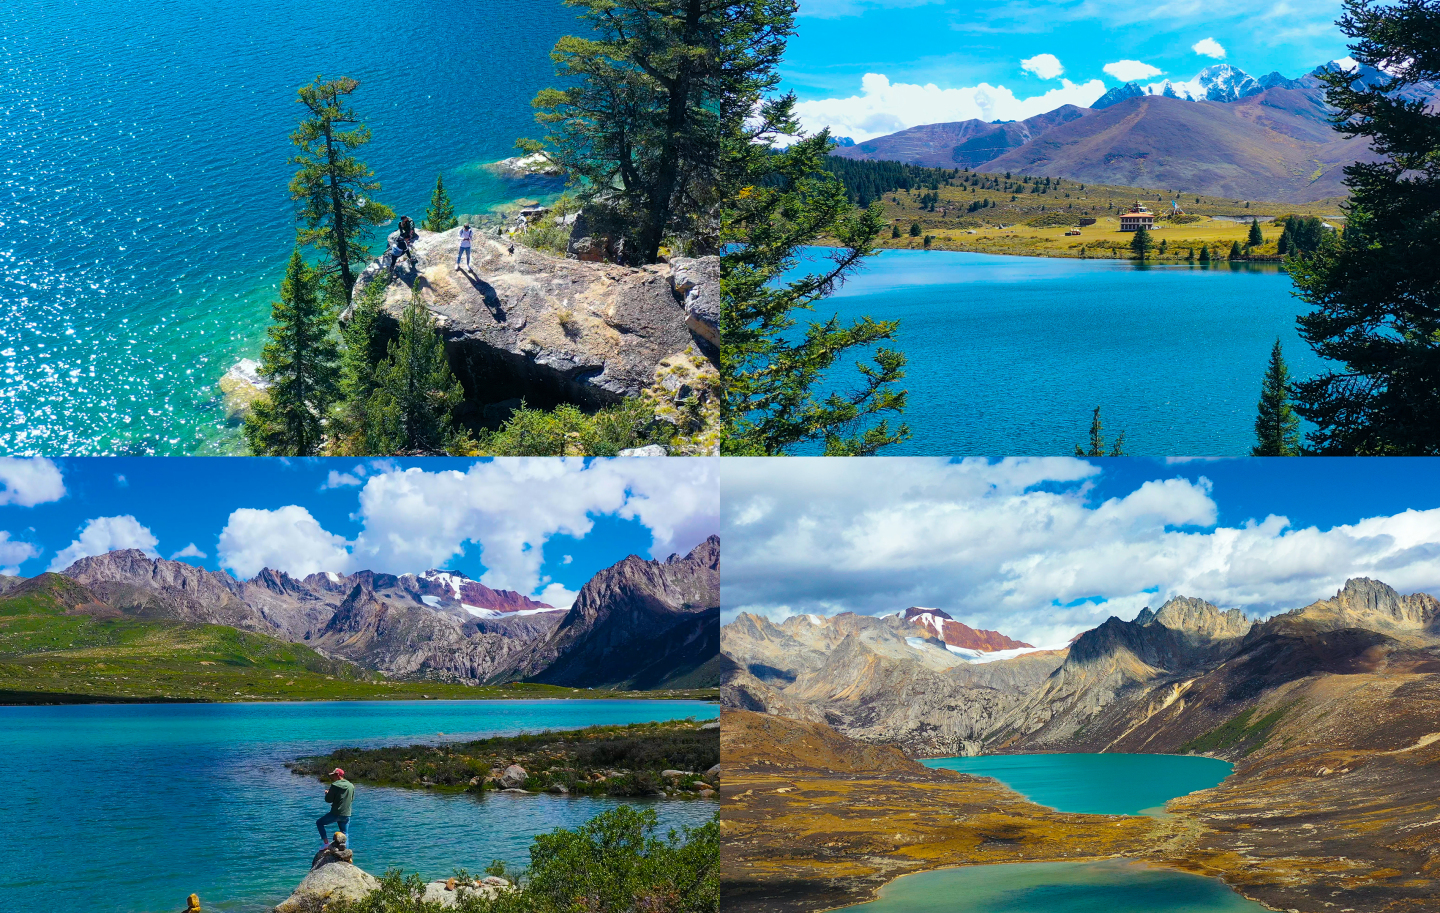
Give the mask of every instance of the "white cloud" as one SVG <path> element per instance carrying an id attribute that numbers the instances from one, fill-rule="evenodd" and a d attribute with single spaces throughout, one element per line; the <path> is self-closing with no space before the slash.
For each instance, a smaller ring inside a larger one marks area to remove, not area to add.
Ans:
<path id="1" fill-rule="evenodd" d="M 1214 39 L 1208 37 L 1192 45 L 1192 50 L 1197 54 L 1217 59 L 1223 59 L 1226 55 L 1225 49 Z"/>
<path id="2" fill-rule="evenodd" d="M 0 575 L 9 576 L 19 576 L 19 565 L 23 562 L 39 555 L 40 551 L 37 547 L 29 543 L 11 539 L 8 531 L 0 530 Z"/>
<path id="3" fill-rule="evenodd" d="M 581 461 L 546 458 L 500 460 L 472 465 L 467 471 L 429 472 L 416 468 L 373 475 L 361 491 L 359 516 L 365 527 L 354 546 L 354 566 L 394 572 L 445 566 L 471 542 L 482 546 L 481 559 L 487 569 L 481 580 L 489 586 L 531 593 L 539 588 L 544 543 L 554 535 L 584 536 L 592 529 L 594 516 L 608 514 L 637 519 L 652 532 L 652 557 L 664 558 L 674 551 L 688 550 L 719 528 L 718 459 Z"/>
<path id="4" fill-rule="evenodd" d="M 1102 67 L 1103 71 L 1115 78 L 1127 83 L 1160 75 L 1163 70 L 1141 61 L 1126 59 L 1107 64 Z"/>
<path id="5" fill-rule="evenodd" d="M 50 460 L 42 457 L 34 458 L 0 457 L 0 506 L 11 505 L 26 507 L 59 500 L 65 496 L 66 491 L 60 469 Z"/>
<path id="6" fill-rule="evenodd" d="M 1033 73 L 1043 79 L 1052 79 L 1061 75 L 1064 71 L 1062 64 L 1054 54 L 1043 53 L 1021 61 L 1022 70 Z"/>
<path id="7" fill-rule="evenodd" d="M 573 556 L 568 554 L 563 556 L 562 560 L 562 564 L 567 565 L 573 563 Z"/>
<path id="8" fill-rule="evenodd" d="M 131 514 L 122 516 L 94 518 L 87 521 L 77 537 L 70 545 L 56 554 L 47 570 L 62 571 L 81 558 L 102 555 L 112 550 L 129 549 L 139 549 L 152 558 L 158 557 L 155 547 L 159 542 L 148 528 L 142 525 Z"/>
<path id="9" fill-rule="evenodd" d="M 569 590 L 559 583 L 552 582 L 548 584 L 540 594 L 534 598 L 538 601 L 559 608 L 570 608 L 579 593 Z"/>
<path id="10" fill-rule="evenodd" d="M 298 576 L 324 571 L 345 571 L 350 567 L 350 553 L 345 538 L 326 532 L 308 510 L 296 504 L 273 510 L 244 508 L 233 511 L 219 537 L 218 558 L 220 565 L 243 578 L 252 577 L 267 567 Z"/>
<path id="11" fill-rule="evenodd" d="M 981 83 L 977 86 L 943 89 L 932 83 L 924 85 L 893 83 L 883 74 L 868 73 L 861 80 L 861 94 L 848 97 L 803 101 L 796 104 L 796 112 L 807 132 L 812 133 L 829 126 L 836 136 L 848 136 L 860 142 L 918 125 L 968 120 L 1022 120 L 1068 104 L 1087 107 L 1105 93 L 1105 84 L 1097 79 L 1079 85 L 1063 78 L 1062 85 L 1043 94 L 1021 99 L 1008 88 Z"/>
<path id="12" fill-rule="evenodd" d="M 126 476 L 122 474 L 115 474 L 115 480 L 116 486 L 121 488 L 128 487 L 128 480 Z"/>
<path id="13" fill-rule="evenodd" d="M 582 537 L 592 531 L 595 516 L 612 515 L 640 521 L 652 534 L 651 556 L 661 558 L 693 547 L 719 529 L 718 459 L 634 460 L 536 459 L 503 459 L 474 464 L 467 470 L 432 471 L 376 466 L 365 480 L 354 517 L 364 528 L 352 543 L 325 530 L 304 508 L 292 505 L 273 511 L 246 509 L 234 511 L 220 539 L 220 564 L 247 578 L 267 566 L 293 574 L 366 569 L 399 574 L 448 565 L 469 546 L 480 546 L 485 585 L 533 594 L 550 582 L 542 577 L 543 545 L 556 534 Z M 556 599 L 574 599 L 567 589 L 550 584 Z"/>
<path id="14" fill-rule="evenodd" d="M 1102 470 L 1078 460 L 945 461 L 912 459 L 864 462 L 791 459 L 767 461 L 728 460 L 723 480 L 726 621 L 743 609 L 778 617 L 804 612 L 885 614 L 912 605 L 938 606 L 971 626 L 995 629 L 1035 644 L 1062 642 L 1114 614 L 1129 619 L 1145 605 L 1157 607 L 1173 595 L 1195 596 L 1262 617 L 1330 596 L 1354 575 L 1378 578 L 1404 592 L 1440 592 L 1440 509 L 1406 512 L 1327 528 L 1295 528 L 1285 516 L 1266 516 L 1227 526 L 1217 525 L 1218 508 L 1209 481 L 1178 478 L 1148 481 L 1121 497 L 1095 502 L 1090 479 Z"/>
<path id="15" fill-rule="evenodd" d="M 202 551 L 192 542 L 182 549 L 170 555 L 170 560 L 177 560 L 182 558 L 191 557 L 203 559 L 207 557 L 206 553 Z"/>
<path id="16" fill-rule="evenodd" d="M 326 480 L 321 486 L 321 490 L 333 489 L 347 487 L 358 487 L 364 483 L 360 477 L 364 475 L 364 467 L 357 467 L 353 474 L 330 470 Z"/>

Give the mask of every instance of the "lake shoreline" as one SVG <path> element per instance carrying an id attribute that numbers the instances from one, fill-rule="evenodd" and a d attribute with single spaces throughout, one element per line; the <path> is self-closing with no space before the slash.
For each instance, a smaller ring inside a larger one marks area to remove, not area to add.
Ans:
<path id="1" fill-rule="evenodd" d="M 428 703 L 444 703 L 524 701 L 569 701 L 602 700 L 631 701 L 697 701 L 718 705 L 718 689 L 697 689 L 693 691 L 641 692 L 586 692 L 562 695 L 493 694 L 489 695 L 433 697 L 404 694 L 384 696 L 313 699 L 279 697 L 271 698 L 255 695 L 220 700 L 188 697 L 100 695 L 58 692 L 30 692 L 0 689 L 0 707 L 118 706 L 179 704 L 200 705 L 355 703 L 376 703 L 424 701 Z"/>

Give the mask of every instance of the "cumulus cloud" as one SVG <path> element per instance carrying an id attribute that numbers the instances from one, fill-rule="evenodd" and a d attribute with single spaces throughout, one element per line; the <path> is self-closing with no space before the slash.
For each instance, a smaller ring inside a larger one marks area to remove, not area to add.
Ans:
<path id="1" fill-rule="evenodd" d="M 8 531 L 0 530 L 0 575 L 11 576 L 19 576 L 19 565 L 23 562 L 39 555 L 40 551 L 37 547 L 27 542 L 12 540 Z"/>
<path id="2" fill-rule="evenodd" d="M 1163 70 L 1141 61 L 1126 59 L 1107 64 L 1102 67 L 1104 72 L 1124 82 L 1130 82 L 1153 77 L 1161 74 Z"/>
<path id="3" fill-rule="evenodd" d="M 207 557 L 206 553 L 202 551 L 192 542 L 180 550 L 170 555 L 170 560 L 177 560 L 183 558 L 191 557 L 203 559 Z"/>
<path id="4" fill-rule="evenodd" d="M 364 481 L 355 518 L 363 528 L 352 542 L 325 530 L 304 508 L 294 505 L 274 511 L 247 509 L 234 511 L 221 537 L 219 555 L 222 565 L 247 578 L 266 566 L 295 574 L 366 569 L 398 574 L 447 565 L 470 547 L 478 547 L 486 570 L 481 581 L 490 586 L 530 593 L 555 587 L 542 573 L 544 543 L 557 534 L 583 538 L 593 529 L 595 516 L 610 515 L 637 520 L 652 533 L 651 557 L 661 558 L 693 547 L 719 528 L 718 460 L 566 460 L 545 458 L 500 460 L 474 464 L 467 470 L 428 471 L 420 468 L 375 467 Z M 552 591 L 555 599 L 574 599 L 563 587 Z"/>
<path id="5" fill-rule="evenodd" d="M 326 480 L 321 486 L 322 490 L 350 487 L 358 487 L 364 483 L 360 477 L 364 474 L 363 467 L 357 467 L 357 473 L 340 472 L 335 470 L 330 470 Z"/>
<path id="6" fill-rule="evenodd" d="M 868 73 L 861 80 L 861 94 L 848 97 L 803 101 L 796 105 L 796 112 L 807 132 L 815 132 L 828 126 L 835 135 L 851 137 L 859 142 L 919 125 L 974 119 L 985 120 L 1022 120 L 1068 104 L 1087 107 L 1105 93 L 1105 84 L 1097 79 L 1078 84 L 1062 78 L 1061 86 L 1036 96 L 1021 98 L 1008 88 L 982 83 L 973 87 L 941 88 L 934 84 L 919 85 L 892 82 L 883 74 Z"/>
<path id="7" fill-rule="evenodd" d="M 559 608 L 570 608 L 578 595 L 577 591 L 571 591 L 559 583 L 551 582 L 534 598 L 538 601 Z"/>
<path id="8" fill-rule="evenodd" d="M 1054 54 L 1043 53 L 1021 61 L 1022 70 L 1033 73 L 1043 79 L 1052 79 L 1058 77 L 1064 72 L 1062 64 Z"/>
<path id="9" fill-rule="evenodd" d="M 66 491 L 60 470 L 50 459 L 42 458 L 0 457 L 0 506 L 9 505 L 28 507 L 59 500 L 65 496 Z"/>
<path id="10" fill-rule="evenodd" d="M 796 459 L 748 466 L 749 461 L 727 461 L 722 491 L 726 540 L 725 618 L 750 610 L 777 617 L 803 612 L 884 614 L 913 605 L 938 606 L 970 625 L 996 629 L 1034 644 L 1057 644 L 1113 615 L 1131 619 L 1144 605 L 1156 607 L 1172 596 L 1195 596 L 1260 617 L 1328 597 L 1351 576 L 1372 576 L 1406 592 L 1440 592 L 1440 510 L 1412 511 L 1327 528 L 1296 528 L 1283 516 L 1256 517 L 1232 526 L 1219 526 L 1215 495 L 1208 480 L 1148 480 L 1122 496 L 1096 500 L 1092 482 L 1102 470 L 1082 460 L 939 461 L 913 460 L 862 463 Z"/>
<path id="11" fill-rule="evenodd" d="M 1217 59 L 1223 59 L 1226 55 L 1225 49 L 1214 39 L 1208 37 L 1192 45 L 1192 50 L 1197 54 Z"/>
<path id="12" fill-rule="evenodd" d="M 155 547 L 159 542 L 148 528 L 139 523 L 133 515 L 94 518 L 87 521 L 76 538 L 64 549 L 57 553 L 47 569 L 53 572 L 62 571 L 81 558 L 102 555 L 109 551 L 123 549 L 139 549 L 152 558 L 158 557 Z"/>
<path id="13" fill-rule="evenodd" d="M 308 510 L 298 505 L 290 505 L 274 510 L 244 508 L 233 511 L 220 535 L 217 555 L 220 565 L 243 578 L 252 577 L 267 567 L 299 576 L 325 571 L 347 571 L 350 565 L 349 543 L 341 536 L 327 532 Z"/>

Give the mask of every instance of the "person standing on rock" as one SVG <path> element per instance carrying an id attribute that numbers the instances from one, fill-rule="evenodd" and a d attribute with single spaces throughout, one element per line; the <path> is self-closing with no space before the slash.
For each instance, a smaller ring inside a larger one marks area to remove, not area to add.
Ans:
<path id="1" fill-rule="evenodd" d="M 473 233 L 470 225 L 467 222 L 461 229 L 459 234 L 460 244 L 459 250 L 457 253 L 456 270 L 460 269 L 460 261 L 463 256 L 467 268 L 470 267 L 471 248 Z"/>
<path id="2" fill-rule="evenodd" d="M 336 778 L 329 786 L 324 796 L 324 801 L 330 803 L 331 810 L 316 821 L 323 847 L 329 846 L 330 840 L 325 826 L 335 824 L 337 834 L 349 832 L 349 821 L 351 816 L 354 796 L 354 786 L 344 778 L 344 771 L 337 767 L 330 775 Z"/>
<path id="3" fill-rule="evenodd" d="M 413 220 L 408 216 L 403 216 L 400 221 L 399 228 L 401 238 L 406 242 L 407 246 L 418 239 L 418 234 L 415 228 Z"/>

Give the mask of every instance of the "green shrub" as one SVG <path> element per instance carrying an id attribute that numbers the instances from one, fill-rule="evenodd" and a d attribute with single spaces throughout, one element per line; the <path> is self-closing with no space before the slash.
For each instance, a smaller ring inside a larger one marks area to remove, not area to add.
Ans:
<path id="1" fill-rule="evenodd" d="M 497 456 L 557 456 L 564 455 L 615 456 L 620 450 L 667 442 L 673 434 L 673 426 L 655 420 L 654 407 L 637 397 L 589 414 L 570 404 L 564 404 L 551 411 L 523 408 L 515 411 L 499 430 L 480 434 L 477 443 L 478 454 Z"/>

